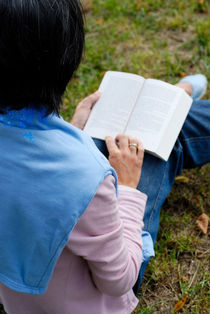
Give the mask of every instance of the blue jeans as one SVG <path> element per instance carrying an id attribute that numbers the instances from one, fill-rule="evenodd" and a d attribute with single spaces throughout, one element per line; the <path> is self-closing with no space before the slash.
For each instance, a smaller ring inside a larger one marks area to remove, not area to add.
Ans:
<path id="1" fill-rule="evenodd" d="M 144 220 L 144 230 L 150 233 L 154 244 L 156 240 L 159 226 L 160 210 L 173 185 L 175 177 L 181 173 L 184 168 L 191 168 L 203 165 L 204 164 L 210 162 L 210 100 L 201 100 L 199 101 L 194 101 L 171 154 L 167 162 L 146 153 L 144 159 L 141 178 L 137 189 L 148 195 L 148 199 L 145 211 Z M 142 264 L 137 282 L 134 288 L 134 292 L 137 293 L 139 289 L 146 267 L 149 261 L 142 262 Z M 108 153 L 104 141 L 94 139 L 97 146 L 106 157 L 108 157 Z"/>

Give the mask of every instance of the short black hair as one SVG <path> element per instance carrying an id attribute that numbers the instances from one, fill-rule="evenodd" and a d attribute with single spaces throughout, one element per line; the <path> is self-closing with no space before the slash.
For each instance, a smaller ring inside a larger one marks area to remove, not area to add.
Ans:
<path id="1" fill-rule="evenodd" d="M 31 105 L 45 106 L 48 114 L 53 112 L 59 114 L 60 105 L 62 101 L 62 97 L 67 85 L 81 61 L 84 45 L 84 25 L 82 8 L 79 0 L 0 0 L 0 105 L 1 113 L 7 108 L 14 110 L 18 110 Z"/>

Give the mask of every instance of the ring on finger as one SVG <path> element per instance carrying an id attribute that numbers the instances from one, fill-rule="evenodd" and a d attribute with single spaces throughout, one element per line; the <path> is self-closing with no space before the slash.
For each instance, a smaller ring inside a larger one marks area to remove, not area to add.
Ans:
<path id="1" fill-rule="evenodd" d="M 130 143 L 129 146 L 130 147 L 135 147 L 137 151 L 138 149 L 138 144 L 134 143 Z"/>

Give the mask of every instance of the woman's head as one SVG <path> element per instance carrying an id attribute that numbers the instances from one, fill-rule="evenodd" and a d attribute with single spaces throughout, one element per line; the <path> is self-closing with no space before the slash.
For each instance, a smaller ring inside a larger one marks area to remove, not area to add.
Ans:
<path id="1" fill-rule="evenodd" d="M 7 107 L 10 109 L 20 109 L 31 104 L 36 105 L 44 105 L 47 109 L 47 113 L 58 112 L 62 96 L 68 83 L 81 60 L 84 43 L 84 37 L 83 18 L 79 1 L 75 0 L 0 0 L 0 109 Z"/>

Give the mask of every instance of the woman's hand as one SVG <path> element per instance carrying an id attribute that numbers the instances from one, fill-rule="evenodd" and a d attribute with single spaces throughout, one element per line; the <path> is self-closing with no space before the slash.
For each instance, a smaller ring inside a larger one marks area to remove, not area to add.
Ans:
<path id="1" fill-rule="evenodd" d="M 116 170 L 118 177 L 118 183 L 121 185 L 125 185 L 134 188 L 136 188 L 139 182 L 141 174 L 142 164 L 143 164 L 144 150 L 142 143 L 138 139 L 134 138 L 124 135 L 118 135 L 114 141 L 110 136 L 106 136 L 106 143 L 109 153 L 109 161 L 112 167 Z"/>
<path id="2" fill-rule="evenodd" d="M 96 91 L 96 92 L 90 95 L 81 101 L 76 108 L 74 114 L 70 123 L 77 127 L 83 130 L 87 121 L 91 111 L 93 107 L 96 102 L 100 97 L 101 96 L 101 92 L 100 91 Z"/>

